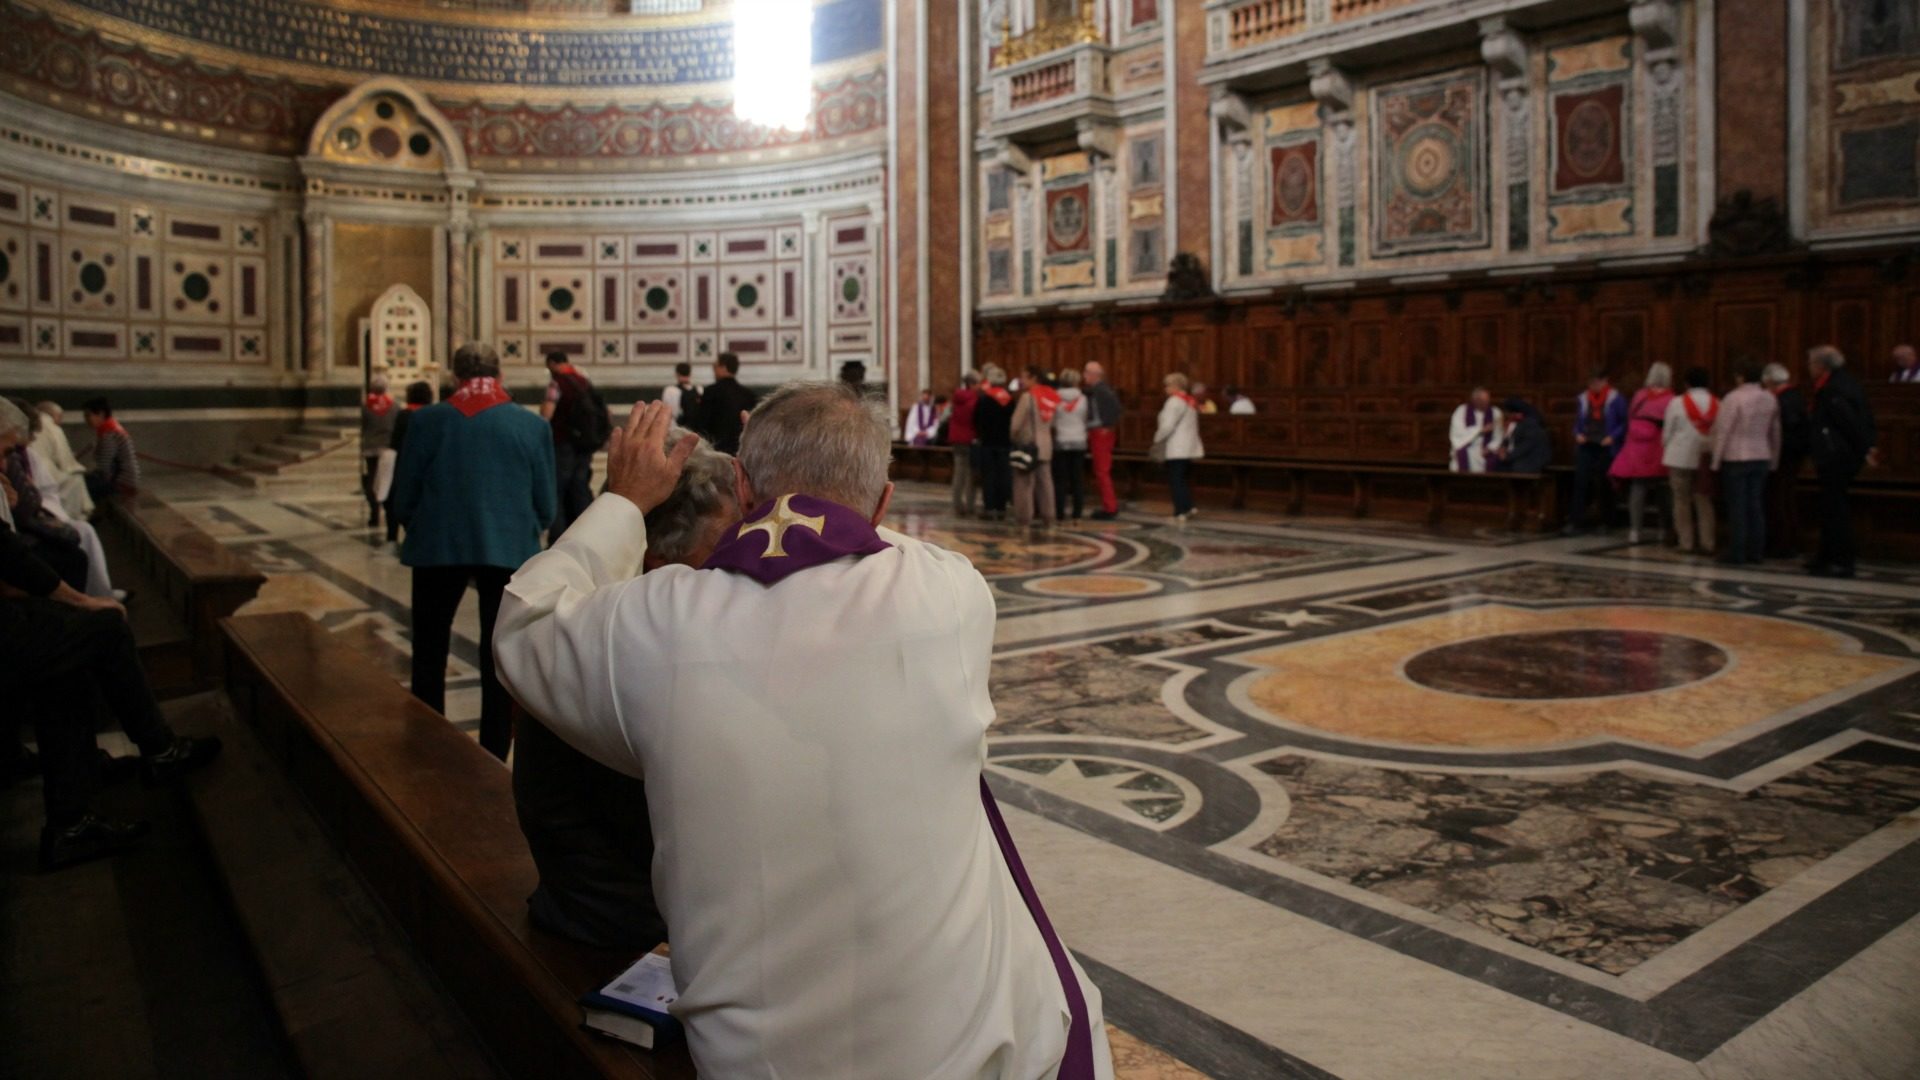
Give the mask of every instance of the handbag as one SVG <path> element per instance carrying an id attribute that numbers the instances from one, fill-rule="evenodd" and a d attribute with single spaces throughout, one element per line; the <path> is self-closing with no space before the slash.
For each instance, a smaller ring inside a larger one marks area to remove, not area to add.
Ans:
<path id="1" fill-rule="evenodd" d="M 383 503 L 387 501 L 391 488 L 398 453 L 390 448 L 380 451 L 375 469 L 374 492 L 376 501 Z"/>
<path id="2" fill-rule="evenodd" d="M 1037 444 L 1029 444 L 1016 445 L 1011 451 L 1009 457 L 1012 468 L 1018 472 L 1032 472 L 1037 465 L 1039 449 Z"/>

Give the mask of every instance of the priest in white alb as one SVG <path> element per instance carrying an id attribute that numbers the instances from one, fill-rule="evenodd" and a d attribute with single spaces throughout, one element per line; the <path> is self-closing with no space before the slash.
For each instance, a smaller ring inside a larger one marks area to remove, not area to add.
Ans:
<path id="1" fill-rule="evenodd" d="M 986 731 L 995 717 L 987 686 L 996 611 L 987 583 L 964 557 L 878 527 L 890 500 L 888 412 L 842 383 L 793 385 L 770 397 L 753 415 L 738 452 L 739 505 L 752 508 L 701 569 L 672 565 L 639 575 L 648 545 L 643 514 L 670 495 L 692 443 L 663 448 L 670 418 L 661 404 L 638 407 L 610 446 L 608 487 L 556 544 L 521 567 L 507 589 L 494 642 L 501 676 L 520 703 L 583 753 L 644 779 L 655 839 L 654 887 L 670 933 L 678 1015 L 701 1075 L 730 1078 L 1104 1078 L 1113 1075 L 1098 995 L 1049 924 L 982 780 Z"/>
<path id="2" fill-rule="evenodd" d="M 1451 472 L 1486 472 L 1504 444 L 1505 432 L 1501 410 L 1492 406 L 1489 391 L 1484 387 L 1475 387 L 1469 401 L 1456 408 L 1450 422 Z"/>

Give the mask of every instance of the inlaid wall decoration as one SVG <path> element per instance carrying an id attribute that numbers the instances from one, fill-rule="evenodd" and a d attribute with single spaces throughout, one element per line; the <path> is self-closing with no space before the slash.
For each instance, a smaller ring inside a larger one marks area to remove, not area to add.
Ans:
<path id="1" fill-rule="evenodd" d="M 1012 208 L 1012 174 L 1007 169 L 992 165 L 984 166 L 982 192 L 981 239 L 984 272 L 983 293 L 989 297 L 1011 296 L 1014 292 L 1014 260 L 1015 224 Z"/>
<path id="2" fill-rule="evenodd" d="M 878 319 L 884 307 L 877 274 L 879 246 L 878 227 L 869 214 L 858 212 L 829 217 L 823 224 L 831 293 L 827 321 L 828 370 L 836 371 L 847 362 L 861 362 L 873 370 L 883 366 L 876 361 L 881 355 Z"/>
<path id="3" fill-rule="evenodd" d="M 1911 0 L 1808 0 L 1808 36 L 1804 43 L 1807 72 L 1807 126 L 1804 141 L 1808 179 L 1808 224 L 1814 231 L 1889 227 L 1907 229 L 1920 227 L 1920 5 Z"/>
<path id="4" fill-rule="evenodd" d="M 1041 287 L 1043 291 L 1091 287 L 1095 284 L 1095 263 L 1093 251 L 1094 211 L 1091 161 L 1085 152 L 1074 152 L 1042 161 L 1043 197 L 1041 207 L 1041 231 L 1044 236 Z"/>
<path id="5" fill-rule="evenodd" d="M 1270 270 L 1323 263 L 1325 235 L 1321 193 L 1323 171 L 1321 126 L 1316 106 L 1310 101 L 1273 107 L 1264 114 L 1267 198 L 1265 212 L 1266 241 L 1265 264 Z"/>
<path id="6" fill-rule="evenodd" d="M 590 364 L 710 362 L 722 351 L 736 352 L 744 364 L 806 361 L 807 292 L 801 224 L 796 222 L 689 232 L 496 234 L 492 239 L 494 335 L 504 363 L 533 363 L 556 351 Z"/>
<path id="7" fill-rule="evenodd" d="M 421 117 L 409 101 L 397 94 L 375 94 L 360 103 L 347 115 L 337 119 L 322 148 L 322 156 L 328 161 L 425 171 L 440 171 L 447 165 L 438 137 L 432 126 Z"/>
<path id="8" fill-rule="evenodd" d="M 1623 35 L 1551 49 L 1547 54 L 1548 106 L 1548 240 L 1555 242 L 1629 235 L 1635 231 L 1633 131 L 1629 106 L 1633 63 L 1632 38 Z"/>
<path id="9" fill-rule="evenodd" d="M 1489 243 L 1487 192 L 1486 79 L 1483 68 L 1381 86 L 1371 94 L 1373 187 L 1371 211 L 1374 255 L 1381 256 L 1436 250 L 1484 247 Z"/>
<path id="10" fill-rule="evenodd" d="M 264 220 L 184 209 L 170 209 L 0 180 L 0 356 L 71 359 L 265 363 L 268 359 L 267 229 Z"/>
<path id="11" fill-rule="evenodd" d="M 1164 134 L 1159 128 L 1131 133 L 1125 144 L 1126 220 L 1126 258 L 1125 277 L 1130 281 L 1152 281 L 1164 278 L 1168 261 L 1164 243 L 1165 227 Z"/>

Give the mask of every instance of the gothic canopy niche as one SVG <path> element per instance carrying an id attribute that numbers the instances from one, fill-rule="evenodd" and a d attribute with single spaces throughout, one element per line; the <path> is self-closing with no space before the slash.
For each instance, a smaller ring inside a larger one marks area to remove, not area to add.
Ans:
<path id="1" fill-rule="evenodd" d="M 326 110 L 313 127 L 301 165 L 309 199 L 331 195 L 379 201 L 382 190 L 390 190 L 389 201 L 446 203 L 446 188 L 455 188 L 454 204 L 464 203 L 465 189 L 471 186 L 465 150 L 448 120 L 425 96 L 401 80 L 383 76 L 359 84 Z M 439 190 L 437 196 L 423 199 L 415 193 L 427 186 Z"/>

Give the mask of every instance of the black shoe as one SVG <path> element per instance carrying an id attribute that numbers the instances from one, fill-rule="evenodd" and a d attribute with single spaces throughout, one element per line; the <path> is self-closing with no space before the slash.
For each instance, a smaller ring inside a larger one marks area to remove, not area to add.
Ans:
<path id="1" fill-rule="evenodd" d="M 1851 579 L 1855 577 L 1855 569 L 1850 566 L 1840 566 L 1829 564 L 1821 564 L 1807 571 L 1813 576 L 1822 578 L 1841 579 Z"/>
<path id="2" fill-rule="evenodd" d="M 139 844 L 149 832 L 150 826 L 146 821 L 116 822 L 86 814 L 72 824 L 59 828 L 49 825 L 43 828 L 41 837 L 40 864 L 43 870 L 54 870 L 125 851 Z"/>
<path id="3" fill-rule="evenodd" d="M 145 780 L 149 786 L 171 782 L 210 763 L 220 752 L 222 744 L 218 736 L 191 737 L 179 735 L 167 749 L 157 754 L 145 755 L 142 760 Z"/>
<path id="4" fill-rule="evenodd" d="M 1093 512 L 1090 516 L 1091 520 L 1102 521 L 1117 520 L 1118 514 L 1114 512 L 1110 512 L 1103 510 Z"/>

